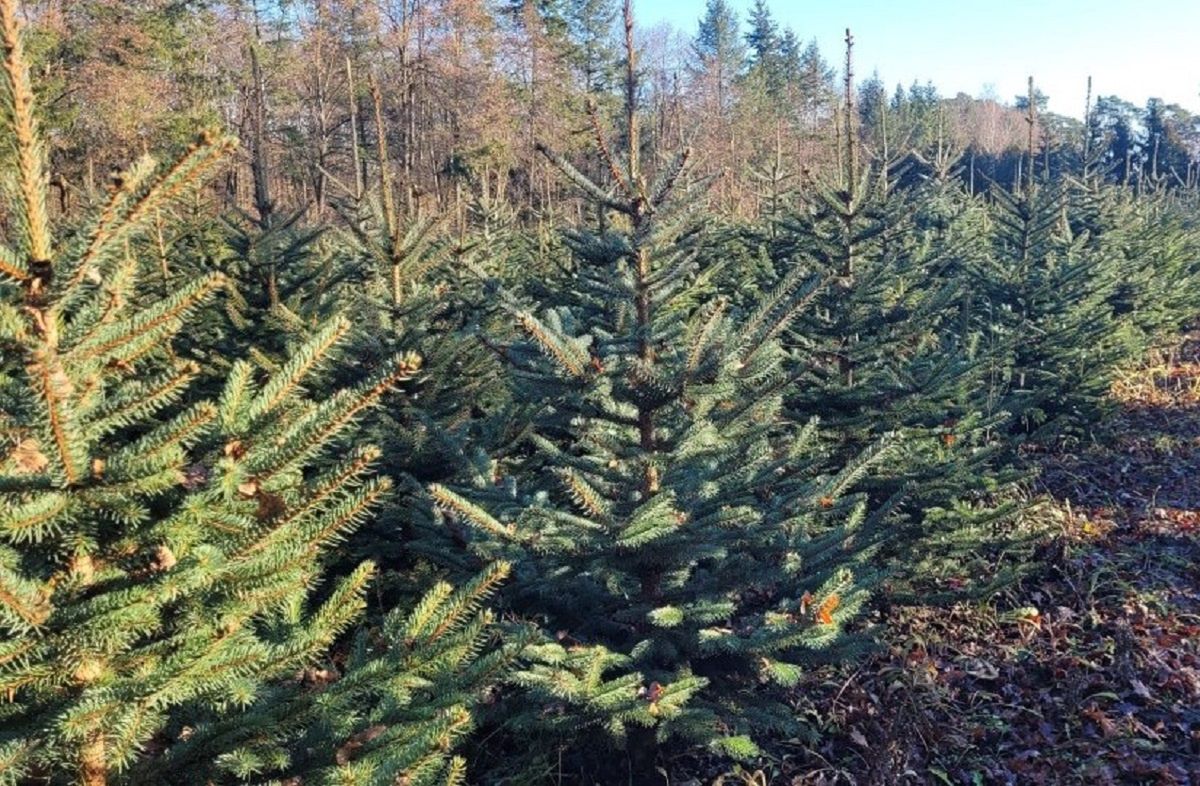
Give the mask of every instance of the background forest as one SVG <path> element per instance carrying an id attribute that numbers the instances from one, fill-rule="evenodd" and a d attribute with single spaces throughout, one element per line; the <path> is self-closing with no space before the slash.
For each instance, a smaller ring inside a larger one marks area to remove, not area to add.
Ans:
<path id="1" fill-rule="evenodd" d="M 144 151 L 173 151 L 190 142 L 197 128 L 217 124 L 238 134 L 244 146 L 222 175 L 221 208 L 250 208 L 255 197 L 249 161 L 259 148 L 269 164 L 270 195 L 281 212 L 307 205 L 309 221 L 330 220 L 335 202 L 356 190 L 357 175 L 378 160 L 372 82 L 376 85 L 399 198 L 405 210 L 452 215 L 459 230 L 468 220 L 472 199 L 505 205 L 529 225 L 579 218 L 585 202 L 535 149 L 540 140 L 599 178 L 599 164 L 585 107 L 592 101 L 605 124 L 621 111 L 620 3 L 601 0 L 490 3 L 442 0 L 306 0 L 225 2 L 177 0 L 41 0 L 24 4 L 45 117 L 56 200 L 70 205 Z M 798 31 L 781 28 L 763 1 L 743 20 L 725 2 L 711 2 L 695 29 L 682 34 L 666 28 L 638 29 L 639 95 L 647 166 L 660 166 L 686 146 L 693 152 L 687 178 L 715 180 L 703 194 L 709 208 L 721 216 L 749 219 L 765 213 L 772 198 L 837 165 L 834 134 L 841 105 L 839 52 L 821 52 Z M 857 123 L 864 146 L 880 158 L 942 146 L 963 157 L 963 176 L 978 193 L 993 180 L 1011 186 L 1026 142 L 1025 95 L 1008 103 L 940 94 L 934 84 L 893 85 L 862 72 L 856 88 Z M 1055 177 L 1094 156 L 1111 182 L 1195 185 L 1200 136 L 1195 115 L 1155 99 L 1142 108 L 1112 95 L 1092 99 L 1086 131 L 1079 119 L 1039 112 L 1035 133 L 1041 170 Z M 788 179 L 771 185 L 771 172 L 782 165 Z M 1084 110 L 1087 84 L 1069 102 Z"/>
<path id="2" fill-rule="evenodd" d="M 709 0 L 692 39 L 637 26 L 629 0 L 293 0 L 0 0 L 3 190 L 0 290 L 0 784 L 919 783 L 1187 783 L 1200 778 L 1200 654 L 1194 466 L 1200 374 L 1189 332 L 1200 308 L 1200 117 L 1156 99 L 1141 108 L 1081 85 L 1082 121 L 1050 113 L 1034 81 L 1010 104 L 856 76 L 854 37 L 833 55 L 779 25 L 763 0 L 743 20 L 722 0 Z"/>

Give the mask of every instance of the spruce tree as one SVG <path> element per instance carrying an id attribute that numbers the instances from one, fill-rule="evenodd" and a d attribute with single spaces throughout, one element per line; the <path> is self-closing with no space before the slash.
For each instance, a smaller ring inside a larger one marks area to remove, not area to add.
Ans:
<path id="1" fill-rule="evenodd" d="M 447 585 L 437 586 L 409 613 L 397 610 L 350 648 L 343 675 L 321 665 L 331 646 L 361 613 L 374 565 L 365 561 L 334 581 L 325 568 L 329 554 L 367 515 L 391 485 L 372 471 L 380 451 L 344 441 L 349 426 L 389 388 L 420 369 L 417 355 L 398 356 L 368 382 L 313 399 L 305 389 L 350 328 L 345 318 L 328 322 L 269 377 L 235 361 L 218 399 L 205 400 L 188 391 L 199 367 L 173 350 L 174 339 L 225 281 L 219 274 L 200 277 L 156 298 L 140 286 L 141 261 L 131 251 L 156 215 L 203 179 L 232 146 L 224 137 L 207 135 L 170 166 L 144 159 L 120 178 L 96 212 L 74 233 L 58 233 L 47 213 L 42 155 L 14 0 L 0 3 L 5 211 L 11 220 L 0 253 L 0 732 L 0 783 L 195 783 L 203 776 L 169 762 L 200 763 L 213 780 L 252 780 L 297 773 L 324 783 L 461 782 L 462 763 L 448 754 L 469 723 L 467 709 L 515 653 L 511 645 L 482 660 L 476 656 L 494 634 L 489 617 L 477 608 L 509 569 L 499 562 L 457 593 Z"/>
<path id="2" fill-rule="evenodd" d="M 739 32 L 739 24 L 736 12 L 725 0 L 708 0 L 704 15 L 699 21 L 693 49 L 697 62 L 696 70 L 709 76 L 714 82 L 718 112 L 724 113 L 732 100 L 732 85 L 742 72 L 745 58 L 745 47 Z"/>
<path id="3" fill-rule="evenodd" d="M 1129 349 L 1131 362 L 1149 347 L 1171 339 L 1193 319 L 1197 310 L 1196 277 L 1200 272 L 1200 255 L 1197 251 L 1198 235 L 1186 200 L 1179 200 L 1177 192 L 1165 189 L 1140 197 L 1129 189 L 1107 182 L 1112 170 L 1104 160 L 1105 150 L 1091 138 L 1092 111 L 1090 93 L 1083 137 L 1079 182 L 1071 189 L 1068 208 L 1068 222 L 1072 232 L 1086 235 L 1088 252 L 1093 255 L 1107 255 L 1119 269 L 1118 280 L 1107 301 L 1118 319 L 1131 323 L 1134 331 Z"/>
<path id="4" fill-rule="evenodd" d="M 1133 355 L 1134 330 L 1129 322 L 1116 314 L 1113 302 L 1125 273 L 1117 235 L 1092 236 L 1104 228 L 1096 213 L 1072 225 L 1074 184 L 1066 181 L 1043 182 L 1036 172 L 1037 95 L 1031 78 L 1027 102 L 1028 141 L 1020 178 L 1011 191 L 996 184 L 991 188 L 989 253 L 973 271 L 987 327 L 984 349 L 991 369 L 992 407 L 1013 413 L 1019 430 L 1036 437 L 1051 437 L 1092 419 L 1104 407 L 1112 376 L 1121 362 Z"/>
<path id="5" fill-rule="evenodd" d="M 488 474 L 428 489 L 451 535 L 484 562 L 501 557 L 515 566 L 507 602 L 513 611 L 538 621 L 548 637 L 515 678 L 533 705 L 509 722 L 578 736 L 580 726 L 599 725 L 628 748 L 635 779 L 649 779 L 658 745 L 675 737 L 739 757 L 757 751 L 753 738 L 798 726 L 779 688 L 794 686 L 813 661 L 841 657 L 857 643 L 843 628 L 865 599 L 871 573 L 859 570 L 883 533 L 850 489 L 883 447 L 859 455 L 835 472 L 816 471 L 815 426 L 791 427 L 783 416 L 781 333 L 822 283 L 801 268 L 749 309 L 737 308 L 727 292 L 713 292 L 712 270 L 699 269 L 675 190 L 687 153 L 649 182 L 641 166 L 631 14 L 626 3 L 626 151 L 622 157 L 603 153 L 619 192 L 606 192 L 553 152 L 545 151 L 565 175 L 615 218 L 607 232 L 576 230 L 568 238 L 575 255 L 573 287 L 535 305 L 518 293 L 503 296 L 522 337 L 503 346 L 513 398 L 531 408 L 530 432 L 522 451 L 498 459 Z"/>
<path id="6" fill-rule="evenodd" d="M 808 203 L 771 229 L 772 282 L 784 280 L 796 265 L 807 265 L 832 280 L 787 336 L 789 372 L 794 380 L 786 399 L 790 415 L 801 423 L 820 413 L 826 437 L 838 457 L 852 455 L 890 431 L 901 435 L 898 459 L 872 472 L 862 483 L 878 502 L 897 505 L 894 525 L 908 531 L 897 543 L 892 566 L 902 580 L 927 583 L 947 571 L 961 572 L 965 555 L 978 546 L 994 522 L 1011 512 L 1011 506 L 990 504 L 988 498 L 1012 477 L 999 471 L 993 434 L 1007 414 L 986 399 L 988 365 L 976 353 L 979 329 L 966 275 L 986 254 L 983 213 L 962 191 L 953 175 L 954 151 L 941 146 L 924 156 L 898 145 L 888 131 L 888 113 L 881 107 L 879 143 L 870 156 L 860 143 L 851 60 L 851 39 L 847 30 L 847 56 L 839 138 L 839 168 L 833 178 L 813 177 L 806 194 Z M 920 185 L 904 187 L 906 174 Z"/>
<path id="7" fill-rule="evenodd" d="M 423 372 L 388 397 L 363 425 L 370 437 L 384 449 L 384 470 L 402 484 L 404 495 L 380 515 L 354 549 L 378 559 L 404 560 L 419 554 L 410 548 L 412 519 L 408 491 L 423 495 L 422 484 L 448 478 L 488 461 L 479 446 L 490 443 L 491 415 L 503 409 L 508 395 L 500 382 L 497 356 L 480 337 L 495 320 L 496 308 L 488 305 L 484 281 L 488 271 L 503 277 L 505 249 L 512 241 L 488 222 L 478 232 L 452 238 L 443 219 L 401 216 L 390 200 L 378 198 L 391 187 L 388 165 L 382 161 L 379 187 L 362 199 L 341 206 L 349 230 L 339 233 L 343 240 L 340 266 L 356 270 L 363 284 L 340 303 L 358 316 L 352 343 L 357 364 L 338 380 L 351 384 L 399 352 L 416 350 L 423 359 Z M 479 262 L 481 245 L 488 250 L 487 262 Z M 468 453 L 466 442 L 477 447 Z"/>
<path id="8" fill-rule="evenodd" d="M 584 92 L 590 95 L 608 93 L 618 79 L 618 48 L 614 39 L 614 26 L 619 9 L 612 0 L 566 0 L 561 5 L 571 45 L 568 56 L 577 70 Z"/>
<path id="9" fill-rule="evenodd" d="M 415 784 L 464 784 L 467 761 L 451 752 L 474 727 L 474 711 L 490 687 L 503 679 L 529 639 L 527 631 L 509 628 L 502 641 L 492 613 L 479 608 L 509 572 L 509 565 L 496 562 L 458 590 L 440 581 L 410 609 L 394 608 L 377 624 L 359 631 L 338 661 L 327 660 L 304 669 L 290 680 L 261 691 L 253 703 L 234 713 L 198 713 L 182 716 L 180 741 L 158 757 L 144 761 L 134 772 L 133 781 L 159 783 L 238 782 L 275 783 L 289 780 L 333 786 L 386 786 L 400 782 Z"/>
<path id="10" fill-rule="evenodd" d="M 748 18 L 749 28 L 745 36 L 745 42 L 749 51 L 748 64 L 748 77 L 760 82 L 766 93 L 772 98 L 778 100 L 784 98 L 784 92 L 789 79 L 795 75 L 788 73 L 788 64 L 784 55 L 783 43 L 778 26 L 764 0 L 756 0 Z"/>

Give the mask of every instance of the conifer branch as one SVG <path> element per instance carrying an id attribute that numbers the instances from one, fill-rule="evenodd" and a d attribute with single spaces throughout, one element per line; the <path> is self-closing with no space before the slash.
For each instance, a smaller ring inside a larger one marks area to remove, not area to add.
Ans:
<path id="1" fill-rule="evenodd" d="M 688 349 L 687 360 L 685 366 L 685 373 L 689 375 L 696 371 L 713 335 L 722 323 L 729 301 L 723 297 L 719 297 L 704 309 L 709 312 L 693 326 L 687 339 Z"/>
<path id="2" fill-rule="evenodd" d="M 34 100 L 18 17 L 18 0 L 0 0 L 0 32 L 5 50 L 4 65 L 6 109 L 9 113 L 10 132 L 16 156 L 19 202 L 18 217 L 24 231 L 25 250 L 33 264 L 49 265 L 52 261 L 52 241 L 46 203 L 46 179 L 44 171 L 44 153 L 34 114 Z"/>
<path id="3" fill-rule="evenodd" d="M 655 208 L 660 207 L 672 194 L 680 176 L 685 169 L 692 153 L 691 147 L 686 147 L 676 155 L 672 161 L 659 177 L 654 189 L 651 204 Z"/>
<path id="4" fill-rule="evenodd" d="M 594 99 L 589 98 L 587 102 L 586 111 L 601 158 L 606 164 L 615 183 L 628 194 L 632 194 L 629 185 L 617 164 L 609 145 L 605 134 L 600 124 L 596 103 Z"/>
<path id="5" fill-rule="evenodd" d="M 314 509 L 338 490 L 345 488 L 368 470 L 381 456 L 380 450 L 374 446 L 368 446 L 358 451 L 351 459 L 317 480 L 307 498 L 304 506 L 297 508 L 292 518 L 297 518 Z"/>
<path id="6" fill-rule="evenodd" d="M 578 507 L 589 515 L 599 518 L 607 518 L 611 510 L 611 505 L 592 484 L 576 471 L 569 468 L 557 468 L 555 472 Z"/>
<path id="7" fill-rule="evenodd" d="M 20 782 L 20 778 L 27 777 L 30 773 L 31 759 L 36 746 L 25 740 L 15 739 L 0 744 L 0 773 L 4 773 L 6 777 L 12 778 L 14 782 Z"/>
<path id="8" fill-rule="evenodd" d="M 576 168 L 567 160 L 553 151 L 542 142 L 537 142 L 534 147 L 541 153 L 573 183 L 586 193 L 594 202 L 603 207 L 619 212 L 632 215 L 634 211 L 631 205 L 618 201 Z"/>
<path id="9" fill-rule="evenodd" d="M 157 459 L 171 449 L 189 446 L 201 437 L 206 429 L 217 417 L 217 408 L 209 402 L 201 402 L 179 414 L 166 423 L 156 428 L 111 457 L 111 464 L 116 468 L 126 461 L 131 464 L 145 464 Z"/>
<path id="10" fill-rule="evenodd" d="M 29 277 L 25 264 L 16 253 L 6 246 L 0 244 L 0 274 L 8 277 L 18 282 L 26 281 Z"/>
<path id="11" fill-rule="evenodd" d="M 338 507 L 323 525 L 307 536 L 308 548 L 310 552 L 314 552 L 334 542 L 343 537 L 358 526 L 367 512 L 376 505 L 379 499 L 390 492 L 394 486 L 392 480 L 386 476 L 370 480 L 359 490 L 354 493 L 347 502 Z"/>
<path id="12" fill-rule="evenodd" d="M 746 323 L 741 326 L 740 333 L 744 336 L 739 357 L 744 364 L 757 348 L 777 334 L 797 312 L 817 294 L 824 283 L 819 277 L 813 276 L 804 266 L 796 265 L 761 303 Z"/>
<path id="13" fill-rule="evenodd" d="M 409 640 L 420 638 L 427 642 L 436 642 L 448 632 L 461 626 L 469 616 L 478 614 L 484 601 L 493 595 L 500 585 L 511 573 L 512 565 L 505 561 L 499 561 L 490 565 L 479 575 L 458 590 L 442 604 L 438 614 L 439 620 L 432 630 L 410 630 Z"/>
<path id="14" fill-rule="evenodd" d="M 506 541 L 512 541 L 518 539 L 514 525 L 504 525 L 481 508 L 451 491 L 443 485 L 434 483 L 427 487 L 434 502 L 440 509 L 455 513 L 469 523 L 485 531 Z"/>
<path id="15" fill-rule="evenodd" d="M 138 159 L 122 173 L 114 179 L 109 191 L 109 198 L 91 223 L 91 227 L 86 236 L 88 238 L 83 253 L 87 254 L 87 249 L 108 241 L 112 229 L 126 213 L 127 207 L 137 191 L 153 173 L 157 163 L 148 153 Z M 89 275 L 89 267 L 81 264 L 75 274 L 81 279 Z"/>
<path id="16" fill-rule="evenodd" d="M 806 279 L 797 280 L 798 287 L 788 287 L 788 291 L 779 291 L 777 299 L 767 300 L 772 314 L 770 320 L 761 324 L 761 328 L 757 334 L 750 337 L 750 342 L 744 346 L 741 359 L 744 364 L 748 363 L 753 356 L 759 349 L 779 336 L 787 328 L 800 312 L 805 307 L 818 295 L 825 283 L 819 276 L 810 276 Z"/>
<path id="17" fill-rule="evenodd" d="M 587 378 L 586 366 L 587 359 L 569 345 L 570 339 L 563 340 L 553 334 L 543 323 L 530 313 L 522 311 L 516 314 L 517 321 L 522 330 L 532 339 L 544 354 L 572 376 L 581 379 Z"/>
<path id="18" fill-rule="evenodd" d="M 389 367 L 373 381 L 356 390 L 341 392 L 309 412 L 305 417 L 300 419 L 271 446 L 265 446 L 256 456 L 250 467 L 260 481 L 265 481 L 308 459 L 334 436 L 339 433 L 363 411 L 372 406 L 399 381 L 412 378 L 421 365 L 421 358 L 414 353 L 408 353 L 393 360 Z"/>
<path id="19" fill-rule="evenodd" d="M 109 409 L 91 426 L 98 435 L 107 435 L 118 429 L 129 426 L 137 420 L 147 418 L 177 399 L 182 392 L 196 377 L 200 370 L 196 363 L 187 363 L 180 368 L 158 380 L 152 385 L 137 387 L 132 393 L 122 400 L 117 401 L 118 406 Z"/>
<path id="20" fill-rule="evenodd" d="M 189 148 L 187 152 L 147 186 L 143 188 L 140 176 L 128 178 L 114 193 L 79 257 L 65 291 L 70 292 L 92 274 L 94 265 L 115 246 L 143 229 L 143 224 L 157 212 L 204 179 L 236 146 L 232 138 L 205 131 Z M 143 170 L 148 174 L 154 162 L 143 164 Z"/>
<path id="21" fill-rule="evenodd" d="M 466 786 L 467 780 L 467 764 L 465 759 L 461 757 L 456 756 L 451 759 L 447 769 L 446 777 L 443 779 L 444 786 Z"/>
<path id="22" fill-rule="evenodd" d="M 642 504 L 631 516 L 627 524 L 621 531 L 616 539 L 617 544 L 626 549 L 636 549 L 664 537 L 677 529 L 685 523 L 680 512 L 674 509 L 675 496 L 671 490 L 652 495 L 648 502 Z"/>
<path id="23" fill-rule="evenodd" d="M 218 405 L 222 426 L 229 431 L 235 431 L 243 420 L 247 403 L 255 393 L 255 387 L 250 364 L 242 359 L 234 363 L 227 376 L 225 385 L 222 390 Z"/>
<path id="24" fill-rule="evenodd" d="M 407 646 L 415 645 L 426 629 L 436 626 L 438 616 L 446 601 L 450 598 L 454 591 L 453 586 L 447 582 L 439 581 L 432 588 L 428 589 L 409 614 L 404 623 L 404 629 L 400 634 Z"/>
<path id="25" fill-rule="evenodd" d="M 140 312 L 120 322 L 113 323 L 89 339 L 82 342 L 68 353 L 67 358 L 72 363 L 85 363 L 129 360 L 119 354 L 129 345 L 137 346 L 157 340 L 161 335 L 171 332 L 178 321 L 196 309 L 211 295 L 225 284 L 225 278 L 220 274 L 210 274 L 191 283 L 171 296 Z"/>
<path id="26" fill-rule="evenodd" d="M 43 346 L 35 356 L 35 361 L 28 369 L 33 386 L 45 408 L 46 425 L 54 447 L 58 467 L 62 472 L 65 485 L 74 485 L 83 475 L 82 466 L 85 462 L 82 452 L 86 443 L 75 427 L 71 413 L 73 409 L 69 400 L 74 388 L 64 369 L 61 359 L 51 347 Z"/>
<path id="27" fill-rule="evenodd" d="M 9 542 L 16 544 L 40 542 L 48 535 L 48 525 L 52 525 L 69 509 L 70 501 L 66 495 L 51 493 L 39 495 L 21 504 L 6 504 L 4 511 L 0 515 L 0 537 Z"/>
<path id="28" fill-rule="evenodd" d="M 9 630 L 18 632 L 39 627 L 49 618 L 52 608 L 42 590 L 0 563 L 0 625 Z"/>
<path id="29" fill-rule="evenodd" d="M 287 364 L 273 376 L 254 401 L 249 404 L 246 415 L 248 419 L 253 420 L 270 413 L 288 397 L 300 389 L 300 385 L 319 363 L 327 359 L 330 351 L 349 331 L 350 325 L 347 319 L 339 316 L 331 320 L 297 351 L 293 353 Z"/>
<path id="30" fill-rule="evenodd" d="M 366 561 L 357 566 L 346 578 L 341 581 L 330 596 L 307 621 L 305 638 L 309 657 L 327 648 L 366 608 L 366 594 L 367 586 L 377 574 L 377 568 L 374 562 Z"/>

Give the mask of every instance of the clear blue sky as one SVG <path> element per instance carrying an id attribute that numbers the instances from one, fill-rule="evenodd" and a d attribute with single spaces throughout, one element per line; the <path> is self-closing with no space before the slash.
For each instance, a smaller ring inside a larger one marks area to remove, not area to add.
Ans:
<path id="1" fill-rule="evenodd" d="M 771 0 L 768 4 L 778 22 L 794 29 L 803 41 L 815 37 L 826 59 L 840 67 L 844 29 L 850 27 L 855 37 L 855 71 L 863 79 L 877 69 L 890 90 L 897 83 L 931 80 L 946 97 L 962 92 L 978 97 L 988 85 L 1006 103 L 1025 90 L 1029 74 L 1049 98 L 1052 111 L 1081 117 L 1086 94 L 1086 78 L 1092 75 L 1095 95 L 1116 95 L 1142 106 L 1152 95 L 1200 112 L 1200 0 L 986 0 Z M 692 36 L 704 11 L 706 0 L 634 0 L 639 22 L 647 26 L 667 22 Z M 751 0 L 730 0 L 744 23 Z"/>

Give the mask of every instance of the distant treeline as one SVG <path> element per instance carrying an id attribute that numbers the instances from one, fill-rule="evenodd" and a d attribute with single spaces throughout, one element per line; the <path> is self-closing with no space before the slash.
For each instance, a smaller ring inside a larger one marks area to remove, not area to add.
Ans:
<path id="1" fill-rule="evenodd" d="M 552 220 L 555 214 L 582 215 L 584 205 L 535 151 L 539 141 L 559 151 L 587 175 L 602 181 L 608 176 L 595 150 L 595 130 L 622 112 L 620 4 L 614 0 L 208 0 L 34 0 L 25 4 L 50 138 L 52 181 L 61 207 L 103 185 L 107 171 L 148 150 L 186 144 L 199 126 L 219 125 L 241 136 L 244 149 L 220 182 L 226 204 L 247 207 L 255 201 L 250 165 L 256 155 L 269 166 L 270 192 L 282 206 L 311 206 L 315 218 L 327 217 L 332 200 L 360 191 L 382 154 L 393 160 L 398 200 L 408 212 L 454 213 L 462 224 L 471 197 L 507 202 L 527 221 Z M 710 0 L 695 30 L 638 28 L 642 149 L 648 172 L 667 165 L 684 146 L 692 150 L 689 178 L 712 180 L 706 194 L 713 210 L 741 218 L 757 216 L 779 196 L 835 168 L 844 101 L 838 72 L 804 33 L 780 26 L 763 0 L 743 19 L 723 0 Z M 1170 187 L 1195 186 L 1200 169 L 1200 118 L 1155 98 L 1142 108 L 1114 96 L 1088 96 L 1088 123 L 1044 111 L 1046 96 L 1032 92 L 1037 111 L 1030 138 L 1026 95 L 1005 104 L 993 98 L 945 97 L 931 84 L 889 88 L 878 74 L 858 81 L 854 128 L 871 155 L 883 158 L 910 155 L 916 164 L 952 150 L 961 156 L 961 175 L 980 191 L 990 182 L 1012 185 L 1031 138 L 1041 167 L 1052 174 L 1098 168 L 1113 182 Z M 377 145 L 377 128 L 383 129 L 387 150 Z"/>

